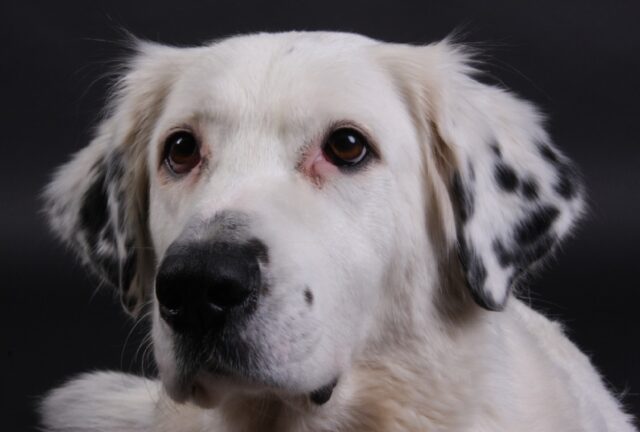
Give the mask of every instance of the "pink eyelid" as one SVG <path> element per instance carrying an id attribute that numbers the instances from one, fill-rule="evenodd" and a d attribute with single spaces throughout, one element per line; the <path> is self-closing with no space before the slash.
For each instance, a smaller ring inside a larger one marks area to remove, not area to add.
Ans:
<path id="1" fill-rule="evenodd" d="M 302 172 L 307 176 L 314 180 L 314 182 L 321 182 L 328 176 L 339 171 L 337 167 L 330 162 L 325 156 L 321 146 L 313 145 L 305 155 L 304 159 L 300 167 Z"/>

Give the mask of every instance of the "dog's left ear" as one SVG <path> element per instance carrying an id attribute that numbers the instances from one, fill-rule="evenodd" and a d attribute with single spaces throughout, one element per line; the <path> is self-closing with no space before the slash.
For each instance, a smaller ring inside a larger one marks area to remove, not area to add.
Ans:
<path id="1" fill-rule="evenodd" d="M 129 62 L 115 89 L 106 118 L 100 124 L 94 139 L 56 172 L 52 181 L 44 191 L 45 210 L 53 230 L 105 284 L 118 292 L 124 307 L 132 315 L 137 315 L 146 299 L 155 269 L 154 256 L 147 225 L 148 187 L 147 153 L 154 123 L 161 112 L 163 104 L 185 51 L 144 42 L 136 42 L 136 54 Z"/>
<path id="2" fill-rule="evenodd" d="M 426 155 L 437 172 L 426 175 L 437 175 L 448 197 L 449 217 L 456 219 L 447 236 L 457 249 L 459 259 L 469 290 L 478 304 L 487 309 L 497 311 L 503 308 L 515 281 L 555 248 L 569 232 L 583 210 L 582 185 L 570 161 L 553 146 L 542 126 L 542 117 L 533 107 L 505 90 L 478 82 L 472 77 L 476 73 L 464 48 L 445 41 L 424 47 L 393 46 L 383 54 L 386 62 L 391 62 L 396 80 L 426 140 Z"/>

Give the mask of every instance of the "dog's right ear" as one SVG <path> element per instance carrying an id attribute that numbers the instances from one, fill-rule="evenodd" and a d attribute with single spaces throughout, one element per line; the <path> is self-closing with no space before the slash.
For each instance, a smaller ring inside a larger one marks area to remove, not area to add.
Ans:
<path id="1" fill-rule="evenodd" d="M 53 231 L 78 254 L 82 261 L 106 284 L 117 289 L 126 310 L 135 316 L 143 305 L 151 283 L 154 259 L 147 226 L 148 187 L 147 151 L 154 123 L 161 111 L 166 97 L 185 54 L 185 50 L 136 41 L 136 54 L 129 62 L 124 73 L 116 86 L 106 118 L 100 124 L 96 135 L 89 145 L 74 156 L 71 161 L 59 168 L 44 192 L 45 209 Z"/>

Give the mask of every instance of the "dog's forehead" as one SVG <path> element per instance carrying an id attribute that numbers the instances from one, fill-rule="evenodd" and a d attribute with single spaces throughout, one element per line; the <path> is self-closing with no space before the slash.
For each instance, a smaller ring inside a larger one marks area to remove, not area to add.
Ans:
<path id="1" fill-rule="evenodd" d="M 384 112 L 392 93 L 392 84 L 371 55 L 371 49 L 380 43 L 357 35 L 326 33 L 286 33 L 273 35 L 263 34 L 232 38 L 195 52 L 191 61 L 178 77 L 167 105 L 168 117 L 172 118 L 197 114 L 223 121 L 235 122 L 259 119 L 280 128 L 284 123 L 289 130 L 299 123 L 308 127 L 310 122 L 340 121 L 346 119 L 373 123 Z"/>

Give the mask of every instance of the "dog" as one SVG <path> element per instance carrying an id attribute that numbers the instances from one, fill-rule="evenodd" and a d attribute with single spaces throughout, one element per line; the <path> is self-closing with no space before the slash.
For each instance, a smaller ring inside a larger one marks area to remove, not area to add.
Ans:
<path id="1" fill-rule="evenodd" d="M 112 372 L 87 373 L 50 392 L 41 405 L 45 431 L 157 432 L 324 431 L 634 431 L 634 425 L 587 358 L 563 334 L 561 326 L 529 308 L 515 296 L 523 281 L 566 238 L 584 211 L 584 189 L 575 166 L 551 143 L 536 108 L 505 90 L 478 81 L 477 63 L 469 49 L 448 39 L 424 46 L 385 43 L 355 34 L 315 32 L 241 35 L 200 47 L 176 48 L 142 41 L 123 72 L 93 141 L 59 169 L 43 194 L 53 230 L 106 285 L 114 286 L 131 316 L 149 312 L 159 380 Z"/>

